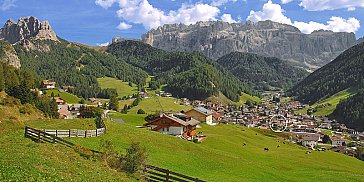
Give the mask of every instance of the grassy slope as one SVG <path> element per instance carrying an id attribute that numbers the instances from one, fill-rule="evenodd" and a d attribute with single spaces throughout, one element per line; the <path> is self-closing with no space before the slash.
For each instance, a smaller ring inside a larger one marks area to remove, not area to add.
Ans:
<path id="1" fill-rule="evenodd" d="M 36 143 L 29 139 L 24 137 L 24 126 L 30 126 L 40 128 L 51 129 L 55 128 L 60 129 L 68 129 L 72 128 L 83 129 L 95 129 L 95 124 L 93 119 L 85 120 L 75 119 L 77 120 L 49 120 L 41 119 L 42 115 L 39 111 L 35 110 L 29 115 L 19 113 L 18 106 L 6 106 L 0 105 L 0 181 L 130 181 L 130 178 L 123 173 L 116 172 L 108 168 L 100 161 L 87 160 L 83 158 L 72 149 L 64 146 L 44 143 L 40 144 Z M 0 91 L 0 100 L 6 95 Z"/>
<path id="2" fill-rule="evenodd" d="M 72 104 L 78 104 L 81 99 L 81 98 L 78 97 L 70 93 L 66 92 L 59 92 L 59 91 L 55 89 L 50 89 L 52 90 L 46 90 L 46 94 L 47 96 L 51 96 L 52 91 L 53 92 L 55 97 L 58 97 L 58 93 L 62 99 L 66 100 L 67 103 Z M 88 103 L 86 104 L 92 104 L 90 103 L 86 102 Z"/>
<path id="3" fill-rule="evenodd" d="M 102 89 L 108 88 L 112 88 L 116 89 L 119 96 L 120 97 L 131 95 L 132 95 L 138 92 L 137 89 L 136 85 L 133 85 L 133 87 L 128 86 L 128 82 L 124 82 L 120 80 L 114 78 L 110 78 L 106 77 L 107 78 L 99 78 L 97 79 L 99 84 Z"/>
<path id="4" fill-rule="evenodd" d="M 251 96 L 245 93 L 241 93 L 243 94 L 239 97 L 240 99 L 240 101 L 238 102 L 234 102 L 229 99 L 224 95 L 220 92 L 218 96 L 217 97 L 215 96 L 210 97 L 207 99 L 215 103 L 221 103 L 225 105 L 231 104 L 236 105 L 244 105 L 248 99 L 254 102 L 261 102 L 261 100 L 260 98 L 255 96 Z"/>
<path id="5" fill-rule="evenodd" d="M 125 149 L 131 142 L 139 142 L 146 147 L 149 154 L 149 163 L 173 170 L 178 172 L 203 179 L 209 181 L 315 181 L 319 179 L 323 181 L 342 181 L 344 176 L 346 181 L 364 181 L 364 162 L 358 160 L 354 158 L 330 151 L 326 152 L 313 152 L 309 155 L 305 154 L 306 149 L 294 144 L 286 144 L 278 143 L 277 139 L 260 134 L 252 129 L 230 125 L 209 126 L 205 125 L 200 130 L 209 137 L 202 144 L 196 144 L 182 140 L 172 136 L 165 135 L 134 127 L 145 123 L 142 118 L 146 115 L 119 115 L 127 122 L 123 124 L 115 122 L 107 121 L 108 133 L 101 138 L 111 140 L 121 150 Z M 100 138 L 92 138 L 85 140 L 74 138 L 73 141 L 93 148 L 97 148 Z M 262 149 L 266 147 L 270 148 L 269 153 Z M 275 147 L 280 144 L 280 148 Z M 246 146 L 242 145 L 246 142 Z"/>
<path id="6" fill-rule="evenodd" d="M 136 114 L 138 109 L 143 109 L 146 113 L 150 113 L 163 110 L 164 111 L 174 111 L 174 112 L 192 108 L 189 106 L 180 105 L 174 102 L 177 100 L 175 98 L 171 98 L 152 96 L 154 97 L 149 98 L 145 98 L 140 102 L 138 106 L 132 108 L 128 113 L 135 114 Z"/>
<path id="7" fill-rule="evenodd" d="M 64 128 L 68 128 L 71 126 L 79 128 L 83 128 L 82 124 L 77 126 L 73 123 L 60 122 L 60 120 L 39 120 L 32 122 L 22 122 L 8 121 L 0 123 L 0 128 L 5 127 L 7 129 L 0 132 L 0 141 L 1 145 L 0 150 L 0 181 L 6 181 L 10 180 L 15 181 L 72 181 L 115 181 L 130 181 L 125 174 L 116 172 L 108 168 L 100 161 L 87 160 L 83 158 L 72 149 L 61 145 L 56 145 L 44 143 L 38 144 L 29 139 L 24 138 L 24 125 L 39 126 L 47 126 L 47 128 L 51 128 L 50 123 L 58 123 L 56 127 Z M 75 122 L 71 120 L 67 120 L 70 122 Z"/>
<path id="8" fill-rule="evenodd" d="M 314 104 L 315 105 L 313 105 L 309 107 L 314 108 L 320 105 L 325 104 L 331 104 L 331 106 L 326 107 L 322 108 L 318 108 L 316 112 L 313 114 L 320 116 L 326 116 L 332 113 L 335 109 L 337 105 L 343 99 L 345 99 L 355 94 L 357 92 L 354 90 L 350 89 L 346 89 L 324 100 Z M 308 108 L 307 108 L 300 110 L 296 111 L 296 113 L 300 113 L 305 114 L 307 113 Z"/>

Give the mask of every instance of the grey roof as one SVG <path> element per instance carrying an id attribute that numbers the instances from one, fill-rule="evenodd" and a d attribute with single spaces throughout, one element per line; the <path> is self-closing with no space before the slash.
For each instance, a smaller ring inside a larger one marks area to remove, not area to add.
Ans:
<path id="1" fill-rule="evenodd" d="M 193 109 L 203 114 L 208 115 L 212 115 L 213 113 L 213 112 L 203 107 L 197 107 Z"/>
<path id="2" fill-rule="evenodd" d="M 200 124 L 200 122 L 192 118 L 190 118 L 192 119 L 186 122 L 187 121 L 183 121 L 183 120 L 173 116 L 163 115 L 166 117 L 179 123 L 184 126 L 188 126 L 189 125 L 194 126 Z"/>

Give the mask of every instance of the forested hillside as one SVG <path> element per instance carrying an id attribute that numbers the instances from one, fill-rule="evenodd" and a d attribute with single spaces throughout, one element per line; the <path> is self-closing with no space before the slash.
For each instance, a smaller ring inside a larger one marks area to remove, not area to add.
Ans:
<path id="1" fill-rule="evenodd" d="M 291 87 L 299 81 L 306 77 L 309 73 L 303 69 L 294 67 L 286 61 L 281 60 L 277 58 L 271 57 L 266 57 L 255 54 L 249 53 L 234 52 L 224 56 L 217 60 L 218 63 L 223 66 L 230 71 L 243 82 L 248 84 L 253 88 L 259 90 L 268 90 L 272 87 L 276 87 L 286 89 Z"/>
<path id="2" fill-rule="evenodd" d="M 364 43 L 361 43 L 347 50 L 330 63 L 319 69 L 310 75 L 305 79 L 289 91 L 289 94 L 295 96 L 299 100 L 305 103 L 312 104 L 318 101 L 329 97 L 341 91 L 351 87 L 359 87 L 363 83 L 364 75 Z"/>
<path id="3" fill-rule="evenodd" d="M 36 40 L 32 42 L 37 48 L 26 49 L 21 45 L 16 45 L 15 47 L 22 64 L 22 69 L 34 72 L 39 79 L 47 79 L 56 81 L 59 86 L 75 86 L 74 93 L 85 98 L 90 97 L 95 97 L 102 91 L 98 85 L 96 78 L 101 77 L 114 77 L 124 81 L 132 82 L 139 85 L 144 85 L 148 74 L 142 70 L 131 65 L 120 59 L 118 59 L 114 56 L 109 54 L 104 54 L 91 49 L 68 42 L 64 40 L 57 42 L 49 40 Z"/>
<path id="4" fill-rule="evenodd" d="M 239 96 L 242 91 L 253 95 L 253 91 L 240 81 L 236 77 L 226 70 L 217 65 L 216 63 L 199 53 L 169 52 L 154 48 L 141 42 L 131 41 L 122 41 L 124 42 L 115 43 L 109 46 L 107 51 L 121 59 L 125 60 L 129 63 L 143 69 L 152 75 L 157 76 L 150 84 L 155 87 L 159 87 L 159 85 L 165 84 L 169 85 L 165 88 L 177 97 L 186 97 L 192 99 L 203 99 L 216 94 L 220 91 L 230 99 L 235 101 L 239 101 Z"/>
<path id="5" fill-rule="evenodd" d="M 355 95 L 345 100 L 342 100 L 337 106 L 335 110 L 330 116 L 331 117 L 338 120 L 340 123 L 344 123 L 347 127 L 354 128 L 360 131 L 364 131 L 364 90 L 361 90 Z"/>

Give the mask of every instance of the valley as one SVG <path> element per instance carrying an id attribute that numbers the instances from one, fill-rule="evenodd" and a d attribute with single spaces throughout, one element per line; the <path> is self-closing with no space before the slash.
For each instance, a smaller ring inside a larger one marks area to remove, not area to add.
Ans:
<path id="1" fill-rule="evenodd" d="M 357 40 L 354 33 L 316 30 L 309 34 L 303 33 L 296 27 L 268 20 L 256 22 L 234 23 L 215 21 L 202 21 L 190 25 L 178 24 L 166 24 L 149 31 L 140 39 L 114 38 L 112 43 L 98 46 L 91 46 L 63 39 L 57 35 L 49 23 L 30 16 L 14 21 L 8 20 L 0 31 L 0 144 L 0 181 L 154 181 L 169 181 L 170 174 L 182 174 L 192 181 L 316 181 L 364 181 L 364 153 L 364 71 L 364 42 Z M 149 165 L 155 166 L 165 172 L 156 174 L 147 170 Z M 62 146 L 62 140 L 72 144 Z M 32 128 L 33 133 L 28 133 L 27 127 Z"/>

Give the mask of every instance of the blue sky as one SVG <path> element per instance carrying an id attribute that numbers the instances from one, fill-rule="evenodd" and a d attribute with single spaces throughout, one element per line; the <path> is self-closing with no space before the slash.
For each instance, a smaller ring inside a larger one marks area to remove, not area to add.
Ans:
<path id="1" fill-rule="evenodd" d="M 0 22 L 4 24 L 7 19 L 17 20 L 19 17 L 34 16 L 41 20 L 48 20 L 58 36 L 70 41 L 78 42 L 90 45 L 96 45 L 112 41 L 112 37 L 117 37 L 140 38 L 142 34 L 149 30 L 165 23 L 184 23 L 189 24 L 201 20 L 223 20 L 231 22 L 259 21 L 268 19 L 296 26 L 303 32 L 308 33 L 318 29 L 326 29 L 336 31 L 345 31 L 350 32 L 355 31 L 358 38 L 364 36 L 364 0 L 346 1 L 348 0 L 197 0 L 191 0 L 187 1 L 183 0 L 0 0 Z"/>

